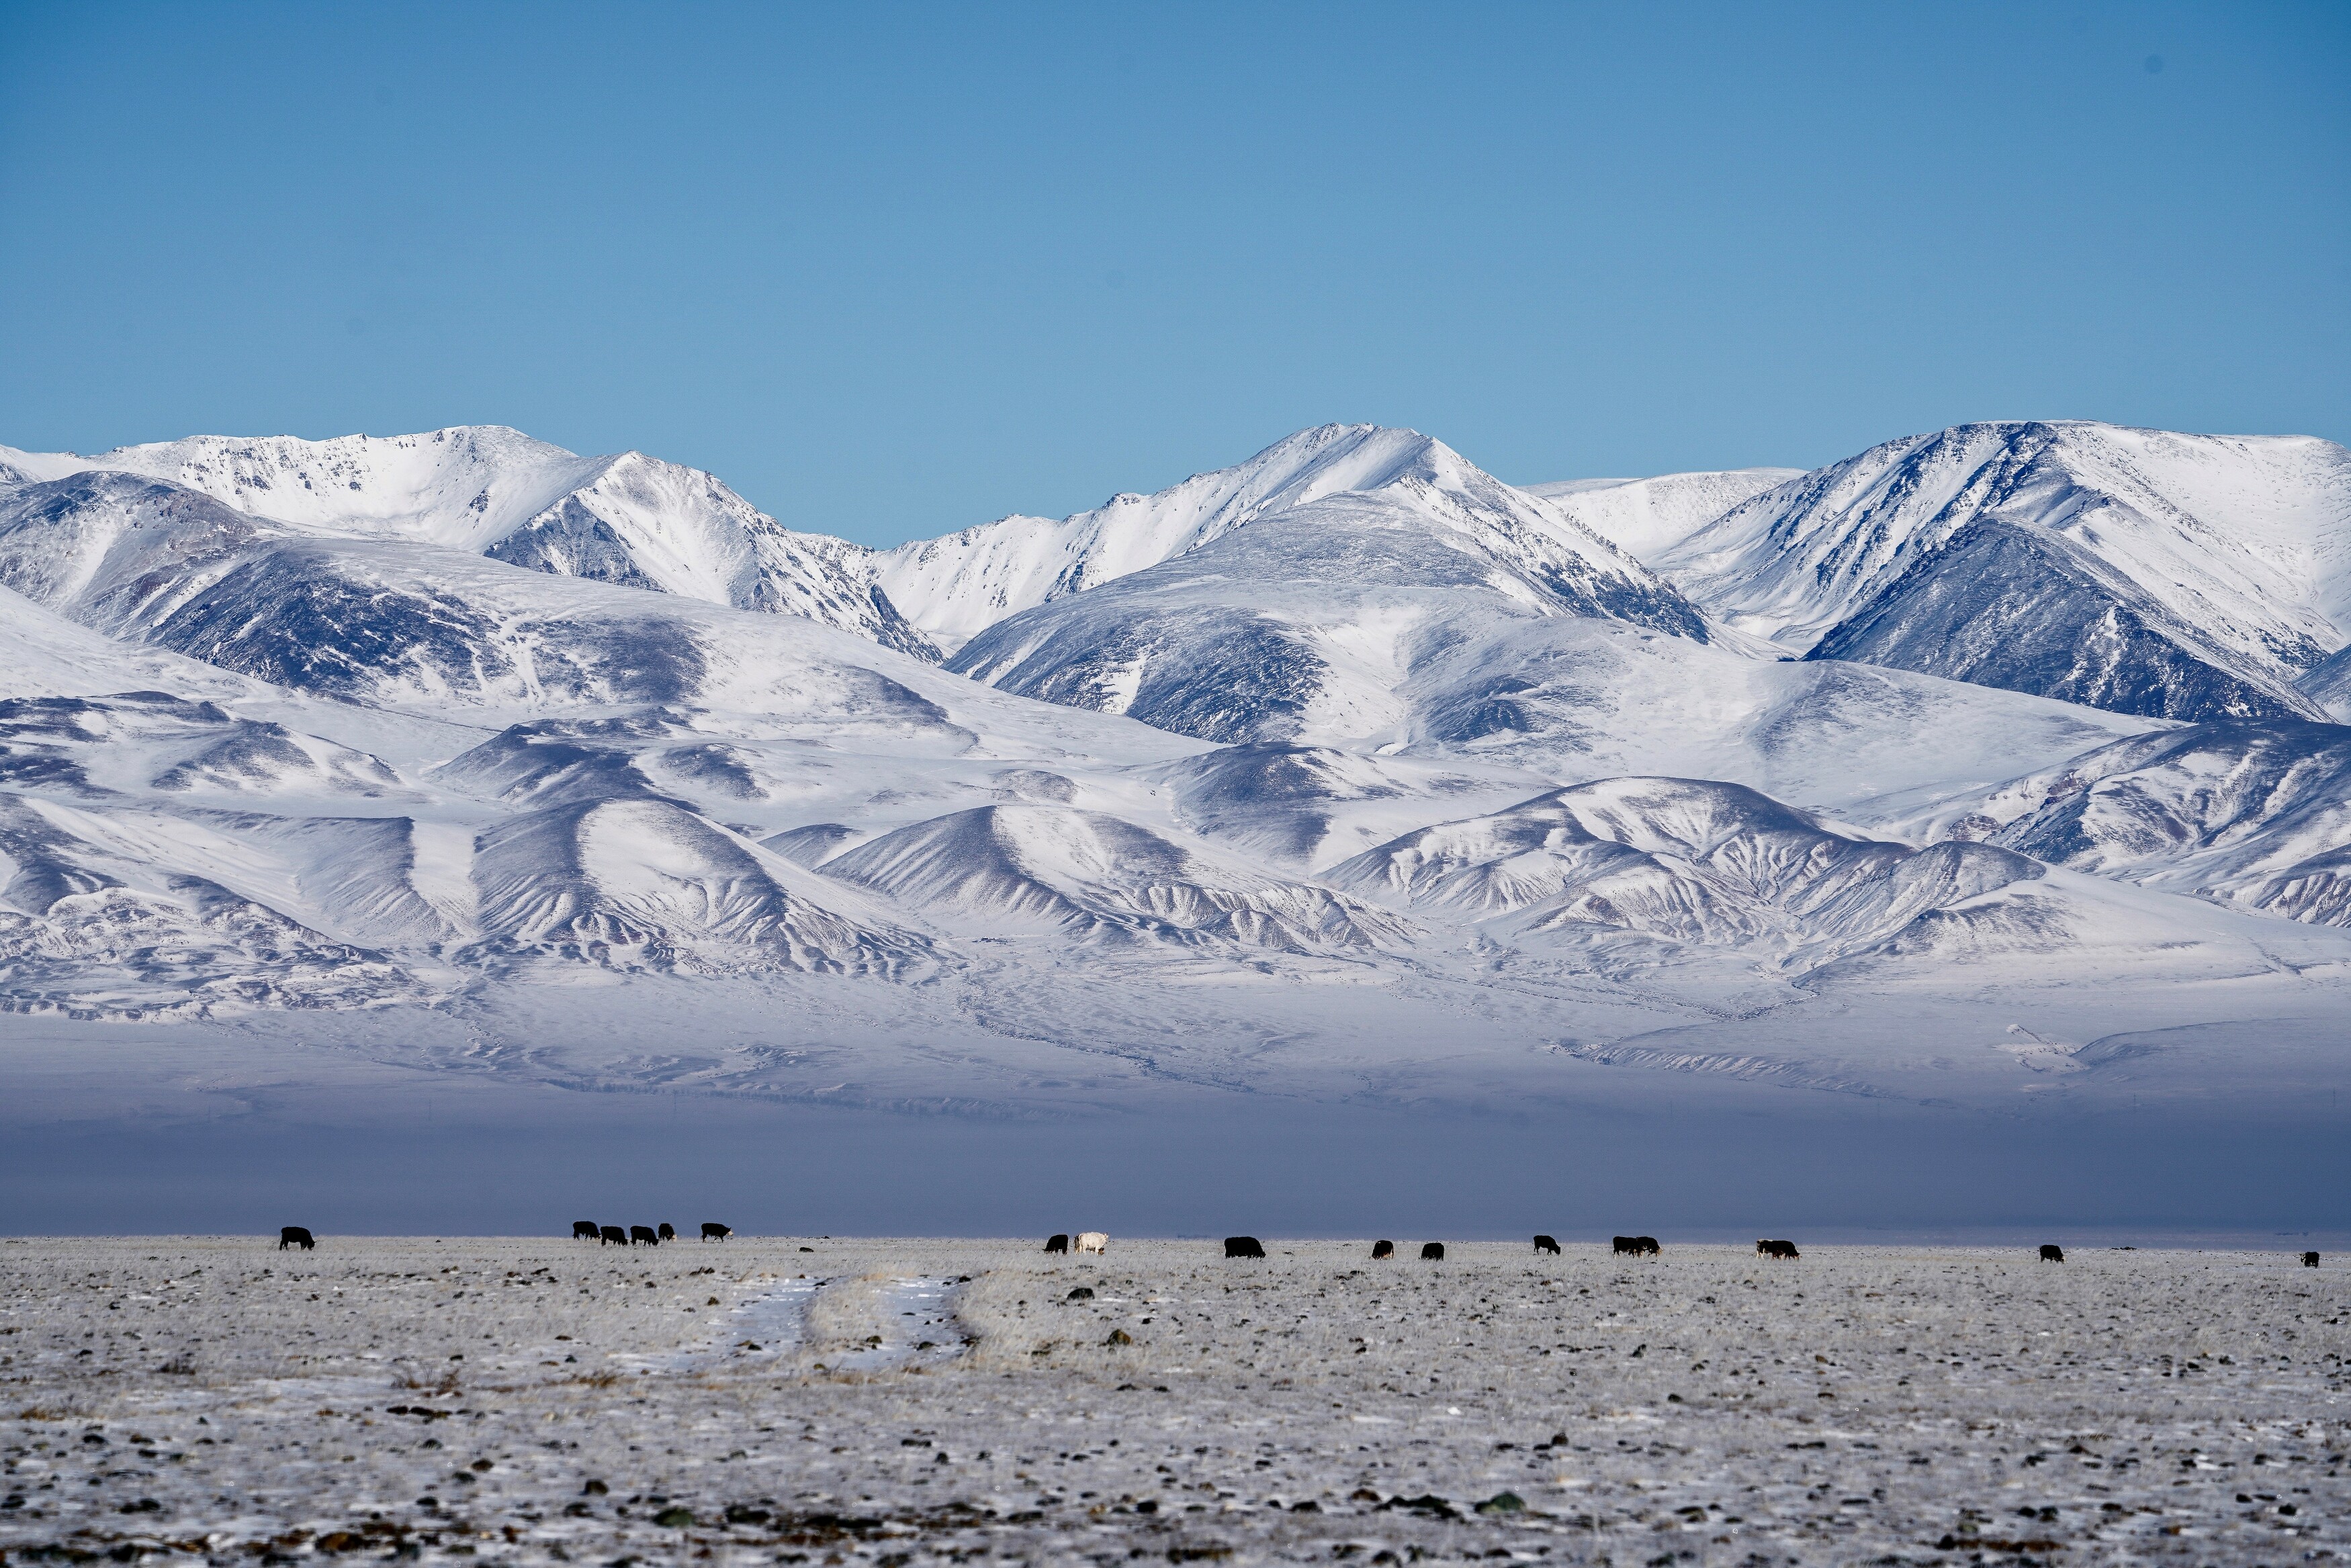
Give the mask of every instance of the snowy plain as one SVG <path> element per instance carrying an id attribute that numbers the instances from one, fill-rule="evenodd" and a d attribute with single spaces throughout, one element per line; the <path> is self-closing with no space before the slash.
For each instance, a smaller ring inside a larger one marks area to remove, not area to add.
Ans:
<path id="1" fill-rule="evenodd" d="M 2030 1250 L 1803 1247 L 1794 1262 L 1667 1240 L 1657 1259 L 1612 1258 L 1605 1241 L 1571 1237 L 1558 1258 L 1518 1243 L 1451 1243 L 1444 1262 L 1371 1261 L 1369 1241 L 1269 1241 L 1266 1262 L 1223 1261 L 1214 1241 L 1113 1241 L 1103 1259 L 1049 1259 L 1034 1242 L 750 1238 L 623 1251 L 570 1241 L 322 1238 L 318 1251 L 280 1253 L 258 1239 L 162 1237 L 0 1242 L 0 1548 L 13 1561 L 298 1561 L 350 1556 L 517 1562 L 1406 1562 L 1423 1559 L 1614 1563 L 2319 1562 L 2351 1549 L 2346 1415 L 2351 1274 L 2283 1253 L 2069 1248 L 2061 1265 Z M 925 1308 L 901 1299 L 918 1279 L 945 1287 Z"/>

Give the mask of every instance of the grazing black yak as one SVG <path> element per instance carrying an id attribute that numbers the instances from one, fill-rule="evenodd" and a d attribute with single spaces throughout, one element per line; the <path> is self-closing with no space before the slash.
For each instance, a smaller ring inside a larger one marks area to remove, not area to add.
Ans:
<path id="1" fill-rule="evenodd" d="M 303 1251 L 314 1250 L 316 1242 L 311 1233 L 305 1228 L 297 1226 L 281 1227 L 281 1237 L 277 1250 L 281 1251 L 298 1246 Z"/>
<path id="2" fill-rule="evenodd" d="M 2039 1249 L 2039 1261 L 2061 1262 L 2065 1261 L 2062 1248 L 2055 1244 L 2042 1244 Z"/>
<path id="3" fill-rule="evenodd" d="M 1069 1248 L 1070 1239 L 1068 1233 L 1055 1233 L 1047 1240 L 1043 1251 L 1049 1254 L 1055 1253 L 1067 1254 Z"/>
<path id="4" fill-rule="evenodd" d="M 621 1227 L 616 1225 L 602 1225 L 600 1231 L 601 1245 L 617 1244 L 626 1246 L 630 1245 L 629 1234 Z"/>
<path id="5" fill-rule="evenodd" d="M 1260 1242 L 1252 1236 L 1231 1236 L 1224 1239 L 1224 1255 L 1227 1259 L 1244 1258 L 1264 1259 L 1267 1255 Z"/>
<path id="6" fill-rule="evenodd" d="M 1423 1261 L 1445 1261 L 1445 1248 L 1443 1243 L 1435 1241 L 1424 1243 L 1419 1255 Z"/>
<path id="7" fill-rule="evenodd" d="M 657 1247 L 660 1243 L 660 1237 L 653 1229 L 642 1225 L 632 1225 L 629 1229 L 629 1244 L 632 1246 L 639 1243 Z"/>
<path id="8" fill-rule="evenodd" d="M 1395 1254 L 1395 1243 L 1389 1240 L 1383 1239 L 1375 1241 L 1371 1256 L 1375 1261 L 1390 1259 Z"/>
<path id="9" fill-rule="evenodd" d="M 1613 1237 L 1613 1251 L 1615 1255 L 1661 1255 L 1661 1246 L 1653 1236 L 1620 1236 Z"/>
<path id="10" fill-rule="evenodd" d="M 1757 1255 L 1776 1259 L 1792 1260 L 1801 1257 L 1798 1250 L 1791 1241 L 1759 1239 L 1756 1243 Z"/>
<path id="11" fill-rule="evenodd" d="M 722 1223 L 706 1221 L 702 1223 L 700 1228 L 701 1239 L 705 1241 L 715 1240 L 723 1241 L 732 1234 L 731 1228 Z"/>
<path id="12" fill-rule="evenodd" d="M 2301 1256 L 2302 1265 L 2308 1268 L 2316 1268 L 2320 1266 L 2320 1252 L 2314 1251 L 2304 1251 Z"/>
<path id="13" fill-rule="evenodd" d="M 571 1230 L 572 1239 L 598 1240 L 600 1235 L 600 1227 L 596 1221 L 583 1220 L 574 1220 Z"/>
<path id="14" fill-rule="evenodd" d="M 1532 1238 L 1533 1247 L 1536 1252 L 1541 1253 L 1560 1254 L 1562 1251 L 1560 1244 L 1552 1236 L 1546 1234 L 1537 1234 Z"/>
<path id="15" fill-rule="evenodd" d="M 669 1222 L 661 1222 L 657 1228 L 658 1240 L 665 1242 L 676 1240 L 676 1231 Z"/>

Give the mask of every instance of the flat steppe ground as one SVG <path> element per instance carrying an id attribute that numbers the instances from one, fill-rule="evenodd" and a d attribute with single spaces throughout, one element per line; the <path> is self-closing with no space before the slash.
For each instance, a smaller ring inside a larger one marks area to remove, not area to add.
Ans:
<path id="1" fill-rule="evenodd" d="M 991 1558 L 1036 1562 L 1506 1559 L 1608 1563 L 2295 1563 L 2351 1556 L 2349 1271 L 2283 1254 L 2076 1250 L 2062 1266 L 2017 1251 L 1809 1246 L 1795 1262 L 1669 1241 L 1661 1259 L 1615 1260 L 1603 1245 L 1454 1244 L 1446 1262 L 1370 1261 L 1368 1243 L 1269 1241 L 1266 1262 L 1225 1262 L 1215 1242 L 1116 1241 L 1103 1259 L 1048 1258 L 1030 1241 L 769 1239 L 625 1250 L 559 1240 L 324 1238 L 311 1253 L 246 1238 L 0 1241 L 0 1547 L 8 1561 L 276 1563 L 340 1555 L 631 1563 L 684 1560 L 882 1564 Z"/>

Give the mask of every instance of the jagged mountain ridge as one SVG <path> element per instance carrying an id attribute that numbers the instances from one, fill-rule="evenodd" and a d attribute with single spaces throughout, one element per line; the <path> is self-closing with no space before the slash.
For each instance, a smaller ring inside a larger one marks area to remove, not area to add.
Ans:
<path id="1" fill-rule="evenodd" d="M 162 649 L 276 688 L 415 713 L 683 701 L 831 724 L 950 724 L 939 702 L 915 694 L 915 685 L 964 705 L 977 689 L 939 672 L 928 660 L 797 615 L 749 613 L 686 597 L 540 574 L 448 546 L 319 536 L 257 520 L 193 491 L 127 474 L 93 472 L 0 491 L 0 587 L 117 641 Z M 980 697 L 1000 711 L 1027 705 Z"/>
<path id="2" fill-rule="evenodd" d="M 2022 422 L 1965 426 L 1894 441 L 1761 493 L 1655 556 L 1655 564 L 1713 613 L 1796 654 L 1882 663 L 2166 719 L 2325 716 L 2294 683 L 2351 639 L 2351 452 L 2314 438 L 2191 436 L 2084 422 Z"/>
<path id="3" fill-rule="evenodd" d="M 349 436 L 324 441 L 203 437 L 114 450 L 90 457 L 0 451 L 0 464 L 37 481 L 62 482 L 110 473 L 136 474 L 210 497 L 235 513 L 323 537 L 419 543 L 477 554 L 535 570 L 679 595 L 738 608 L 803 616 L 925 658 L 937 653 L 875 586 L 866 551 L 836 537 L 791 531 L 744 501 L 712 474 L 634 452 L 585 458 L 503 427 L 460 427 L 399 437 Z"/>
<path id="4" fill-rule="evenodd" d="M 1121 494 L 1102 509 L 1060 520 L 1018 517 L 881 552 L 781 526 L 707 473 L 633 452 L 585 458 L 503 427 L 457 427 L 408 436 L 329 439 L 195 437 L 83 456 L 0 449 L 0 473 L 59 486 L 89 505 L 99 492 L 163 508 L 169 491 L 136 491 L 102 476 L 130 473 L 211 498 L 235 514 L 325 538 L 419 543 L 475 553 L 538 571 L 680 595 L 716 604 L 805 616 L 923 657 L 936 656 L 926 631 L 952 649 L 1008 613 L 1094 587 L 1209 542 L 1236 528 L 1338 494 L 1374 497 L 1437 527 L 1476 535 L 1532 576 L 1576 585 L 1570 597 L 1669 600 L 1674 597 L 1576 516 L 1588 501 L 1552 502 L 1501 483 L 1417 431 L 1329 425 L 1297 433 L 1242 463 L 1194 477 L 1155 495 Z M 1741 488 L 1740 477 L 1690 475 L 1633 485 L 1625 493 L 1672 493 L 1669 512 Z M 1703 637 L 1699 618 L 1682 611 L 1678 628 Z M 915 607 L 917 629 L 893 595 Z"/>
<path id="5" fill-rule="evenodd" d="M 925 657 L 964 642 L 1019 611 L 1088 591 L 1211 544 L 1250 524 L 1352 495 L 1357 511 L 1387 504 L 1435 530 L 1476 534 L 1532 576 L 1563 568 L 1525 540 L 1541 535 L 1564 553 L 1571 601 L 1627 604 L 1629 556 L 1658 565 L 1715 613 L 1798 653 L 1881 663 L 2159 717 L 2323 716 L 2351 595 L 2351 455 L 2308 438 L 2198 438 L 2080 422 L 1972 425 L 1887 443 L 1815 473 L 1750 470 L 1510 488 L 1417 432 L 1343 425 L 1300 431 L 1241 463 L 1061 520 L 1018 517 L 881 553 L 776 524 L 708 474 L 633 453 L 586 459 L 497 426 L 320 441 L 199 437 L 85 457 L 0 451 L 0 472 L 37 482 L 132 472 L 210 496 L 244 515 L 338 539 L 415 541 L 477 552 L 539 570 L 813 618 Z M 1662 625 L 1655 594 L 1640 618 Z"/>

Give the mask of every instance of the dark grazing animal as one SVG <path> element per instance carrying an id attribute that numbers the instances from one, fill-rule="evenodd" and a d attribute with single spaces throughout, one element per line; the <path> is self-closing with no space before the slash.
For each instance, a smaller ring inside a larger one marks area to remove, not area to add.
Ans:
<path id="1" fill-rule="evenodd" d="M 316 1244 L 313 1236 L 306 1228 L 296 1226 L 281 1227 L 281 1237 L 277 1250 L 283 1251 L 297 1246 L 305 1251 L 313 1250 Z"/>
<path id="2" fill-rule="evenodd" d="M 629 1243 L 632 1246 L 640 1243 L 651 1246 L 659 1246 L 661 1238 L 652 1228 L 642 1225 L 632 1225 L 629 1229 Z"/>
<path id="3" fill-rule="evenodd" d="M 600 1233 L 600 1228 L 597 1222 L 590 1220 L 574 1220 L 571 1230 L 572 1239 L 598 1240 Z"/>
<path id="4" fill-rule="evenodd" d="M 1420 1256 L 1423 1261 L 1445 1261 L 1445 1248 L 1442 1242 L 1430 1241 L 1423 1244 Z"/>
<path id="5" fill-rule="evenodd" d="M 1228 1259 L 1264 1259 L 1267 1255 L 1259 1241 L 1252 1236 L 1231 1236 L 1224 1239 L 1224 1256 Z"/>
<path id="6" fill-rule="evenodd" d="M 2309 1268 L 2316 1268 L 2320 1266 L 2320 1252 L 2314 1251 L 2305 1251 L 2301 1255 L 2302 1266 Z"/>
<path id="7" fill-rule="evenodd" d="M 1759 1239 L 1756 1243 L 1757 1255 L 1776 1259 L 1794 1260 L 1800 1257 L 1800 1251 L 1791 1241 Z"/>
<path id="8" fill-rule="evenodd" d="M 2055 1244 L 2042 1244 L 2039 1249 L 2039 1261 L 2062 1262 L 2065 1261 L 2062 1248 Z"/>
<path id="9" fill-rule="evenodd" d="M 713 1240 L 723 1241 L 732 1234 L 731 1228 L 722 1223 L 706 1221 L 702 1223 L 700 1228 L 701 1239 L 705 1241 Z"/>
<path id="10" fill-rule="evenodd" d="M 1068 1233 L 1055 1233 L 1047 1240 L 1044 1248 L 1045 1252 L 1067 1254 L 1070 1239 Z"/>
<path id="11" fill-rule="evenodd" d="M 1389 1240 L 1383 1239 L 1375 1241 L 1371 1256 L 1375 1261 L 1390 1259 L 1395 1254 L 1395 1243 Z"/>
<path id="12" fill-rule="evenodd" d="M 1547 1234 L 1536 1234 L 1531 1241 L 1536 1253 L 1560 1254 L 1562 1250 L 1556 1239 Z"/>
<path id="13" fill-rule="evenodd" d="M 663 1241 L 669 1241 L 676 1239 L 676 1232 L 672 1225 L 668 1222 L 661 1222 L 656 1229 L 659 1240 Z"/>
<path id="14" fill-rule="evenodd" d="M 601 1227 L 600 1241 L 601 1245 L 620 1244 L 625 1246 L 630 1244 L 629 1235 L 622 1227 L 615 1225 L 605 1225 Z"/>
<path id="15" fill-rule="evenodd" d="M 1615 1255 L 1628 1255 L 1635 1256 L 1661 1254 L 1661 1246 L 1655 1238 L 1644 1236 L 1620 1236 L 1613 1237 L 1613 1251 Z"/>

